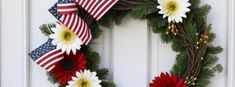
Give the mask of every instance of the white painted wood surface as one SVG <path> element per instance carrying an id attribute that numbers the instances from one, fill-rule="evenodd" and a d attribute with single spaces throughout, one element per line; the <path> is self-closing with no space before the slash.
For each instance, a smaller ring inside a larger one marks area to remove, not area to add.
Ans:
<path id="1" fill-rule="evenodd" d="M 130 18 L 125 18 L 121 26 L 114 26 L 113 41 L 114 39 L 113 46 L 113 71 L 113 75 L 114 81 L 117 85 L 117 87 L 145 87 L 148 83 L 148 61 L 149 57 L 148 52 L 149 39 L 148 34 L 149 31 L 147 27 L 147 23 L 146 21 L 134 20 Z"/>
<path id="2" fill-rule="evenodd" d="M 39 46 L 46 41 L 47 37 L 44 37 L 38 28 L 42 23 L 52 23 L 56 21 L 55 18 L 46 10 L 56 2 L 56 0 L 16 0 L 12 1 L 6 0 L 0 0 L 0 19 L 1 23 L 0 28 L 0 69 L 1 73 L 0 80 L 0 87 L 57 87 L 51 84 L 47 81 L 46 71 L 41 68 L 28 59 L 27 53 Z M 117 87 L 147 87 L 150 80 L 161 72 L 169 71 L 174 61 L 176 53 L 172 52 L 170 45 L 162 43 L 158 35 L 153 33 L 148 29 L 146 19 L 145 21 L 135 20 L 127 16 L 122 25 L 114 25 L 112 29 L 103 28 L 103 35 L 96 41 L 97 43 L 93 45 L 94 49 L 99 52 L 102 58 L 101 67 L 105 67 L 111 69 L 111 74 L 110 79 L 114 81 L 117 85 Z M 202 3 L 209 3 L 213 8 L 208 18 L 208 22 L 213 23 L 213 31 L 218 35 L 214 43 L 214 44 L 223 46 L 224 50 L 219 56 L 220 58 L 219 62 L 224 66 L 224 71 L 213 78 L 212 83 L 209 87 L 234 87 L 235 79 L 234 73 L 235 61 L 233 58 L 235 53 L 234 34 L 235 34 L 234 27 L 234 0 L 207 0 Z"/>

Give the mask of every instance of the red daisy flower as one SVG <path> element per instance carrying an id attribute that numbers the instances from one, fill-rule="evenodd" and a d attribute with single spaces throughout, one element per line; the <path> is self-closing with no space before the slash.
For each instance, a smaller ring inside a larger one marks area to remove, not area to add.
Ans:
<path id="1" fill-rule="evenodd" d="M 170 75 L 167 73 L 161 73 L 161 75 L 157 77 L 155 77 L 154 81 L 153 79 L 151 84 L 150 82 L 150 87 L 188 87 L 184 82 L 182 79 L 178 79 L 176 75 Z"/>
<path id="2" fill-rule="evenodd" d="M 70 53 L 68 56 L 65 52 L 64 57 L 60 62 L 59 60 L 58 64 L 57 62 L 55 68 L 50 72 L 58 81 L 61 85 L 63 85 L 67 84 L 68 81 L 72 80 L 72 77 L 75 76 L 76 72 L 78 71 L 82 71 L 86 69 L 86 63 L 87 63 L 85 54 L 79 51 L 78 51 L 75 56 L 73 53 Z"/>

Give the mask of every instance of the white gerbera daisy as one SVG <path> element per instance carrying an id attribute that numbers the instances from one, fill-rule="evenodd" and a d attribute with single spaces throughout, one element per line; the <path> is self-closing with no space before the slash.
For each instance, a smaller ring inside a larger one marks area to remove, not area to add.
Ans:
<path id="1" fill-rule="evenodd" d="M 187 12 L 191 11 L 190 10 L 188 7 L 192 5 L 188 2 L 190 0 L 158 0 L 159 6 L 156 7 L 159 9 L 160 9 L 159 14 L 163 14 L 163 18 L 168 17 L 168 22 L 175 22 L 177 23 L 182 22 L 182 17 L 185 18 L 187 18 L 186 13 Z"/>
<path id="2" fill-rule="evenodd" d="M 76 77 L 72 77 L 72 81 L 69 81 L 67 86 L 65 87 L 103 87 L 99 84 L 101 83 L 101 79 L 100 81 L 96 75 L 96 72 L 90 72 L 90 70 L 84 70 L 84 72 L 76 72 Z"/>
<path id="3" fill-rule="evenodd" d="M 49 38 L 53 39 L 52 44 L 57 45 L 57 49 L 61 49 L 63 53 L 64 52 L 67 51 L 65 52 L 69 55 L 72 50 L 73 54 L 76 54 L 76 50 L 80 50 L 82 44 L 83 44 L 81 40 L 77 37 L 75 33 L 66 27 L 62 25 L 56 24 L 56 28 L 52 28 L 51 30 L 55 33 L 49 36 L 51 37 Z"/>

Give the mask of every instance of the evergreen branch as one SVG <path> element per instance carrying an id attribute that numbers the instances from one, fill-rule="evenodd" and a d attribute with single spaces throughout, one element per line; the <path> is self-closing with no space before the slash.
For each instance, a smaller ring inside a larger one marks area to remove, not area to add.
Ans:
<path id="1" fill-rule="evenodd" d="M 39 27 L 42 33 L 46 36 L 48 36 L 54 33 L 55 32 L 52 32 L 51 28 L 55 28 L 57 26 L 54 24 L 44 24 Z"/>
<path id="2" fill-rule="evenodd" d="M 102 68 L 104 69 L 99 69 L 95 72 L 97 72 L 97 76 L 100 78 L 98 79 L 105 80 L 107 79 L 108 72 L 109 73 L 108 69 Z"/>
<path id="3" fill-rule="evenodd" d="M 55 84 L 59 81 L 54 77 L 53 76 L 53 75 L 48 72 L 47 74 L 48 78 L 48 81 L 50 81 L 50 83 Z"/>
<path id="4" fill-rule="evenodd" d="M 101 82 L 102 87 L 116 87 L 116 85 L 112 82 L 102 81 L 104 82 Z"/>
<path id="5" fill-rule="evenodd" d="M 141 4 L 143 5 L 139 5 L 132 9 L 132 11 L 130 13 L 132 16 L 133 17 L 136 19 L 142 19 L 140 20 L 146 19 L 147 15 L 148 15 L 155 12 L 156 10 L 157 12 L 157 9 L 156 6 L 157 8 L 156 4 Z"/>

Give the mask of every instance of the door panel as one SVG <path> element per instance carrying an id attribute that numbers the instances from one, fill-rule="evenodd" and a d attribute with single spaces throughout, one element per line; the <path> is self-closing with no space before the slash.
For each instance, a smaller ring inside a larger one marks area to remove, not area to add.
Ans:
<path id="1" fill-rule="evenodd" d="M 149 36 L 149 31 L 147 27 L 147 23 L 146 21 L 134 20 L 129 17 L 128 18 L 124 18 L 123 23 L 119 26 L 115 25 L 114 28 L 114 34 L 113 41 L 114 39 L 113 46 L 113 59 L 113 75 L 114 80 L 117 85 L 117 87 L 145 87 L 148 81 L 148 60 L 149 56 L 148 53 L 148 48 L 149 42 L 148 44 L 149 39 L 148 34 Z"/>

